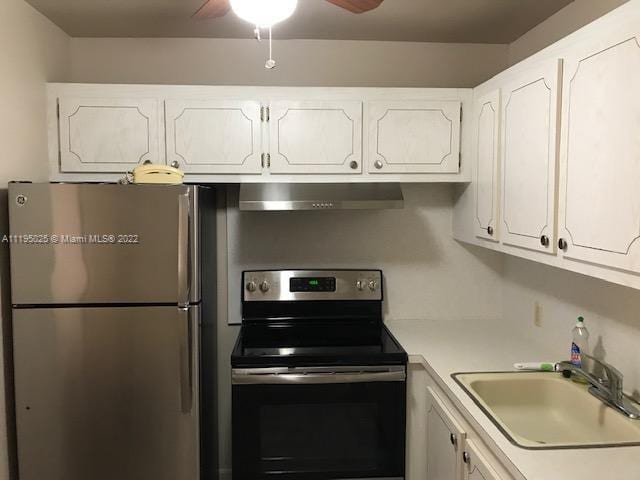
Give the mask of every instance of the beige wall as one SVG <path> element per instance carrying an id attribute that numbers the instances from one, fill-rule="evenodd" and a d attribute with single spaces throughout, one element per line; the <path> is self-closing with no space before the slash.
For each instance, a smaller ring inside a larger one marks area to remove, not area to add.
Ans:
<path id="1" fill-rule="evenodd" d="M 628 0 L 574 0 L 574 1 L 509 45 L 508 52 L 509 65 L 512 65 L 522 60 L 557 41 L 626 2 Z"/>
<path id="2" fill-rule="evenodd" d="M 70 68 L 70 38 L 22 0 L 0 0 L 0 103 L 3 113 L 0 117 L 0 143 L 3 147 L 3 155 L 0 165 L 0 209 L 0 233 L 4 234 L 7 230 L 6 205 L 6 183 L 13 179 L 47 180 L 47 162 L 45 81 L 68 81 Z M 10 337 L 4 335 L 9 327 L 8 311 L 9 305 L 7 251 L 6 244 L 2 244 L 0 251 L 0 284 L 2 288 L 2 329 L 4 341 L 0 344 L 0 348 L 10 345 Z M 6 409 L 4 396 L 0 396 L 0 480 L 9 479 L 10 462 L 13 468 L 13 446 L 7 448 Z M 10 395 L 7 400 L 9 411 L 9 438 L 12 439 L 12 399 Z M 5 382 L 4 353 L 0 357 L 0 385 Z"/>
<path id="3" fill-rule="evenodd" d="M 76 82 L 103 83 L 138 83 L 301 86 L 370 86 L 393 87 L 468 87 L 477 85 L 506 67 L 508 46 L 504 45 L 480 45 L 395 42 L 292 40 L 274 41 L 274 57 L 279 65 L 271 72 L 264 68 L 267 53 L 267 43 L 253 40 L 221 39 L 105 39 L 73 38 L 72 43 L 72 80 Z"/>

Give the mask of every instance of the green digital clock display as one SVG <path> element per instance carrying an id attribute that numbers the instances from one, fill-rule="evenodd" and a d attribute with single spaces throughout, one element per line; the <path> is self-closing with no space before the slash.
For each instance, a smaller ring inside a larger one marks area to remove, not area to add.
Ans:
<path id="1" fill-rule="evenodd" d="M 335 277 L 295 277 L 290 279 L 290 292 L 336 292 L 336 281 Z"/>

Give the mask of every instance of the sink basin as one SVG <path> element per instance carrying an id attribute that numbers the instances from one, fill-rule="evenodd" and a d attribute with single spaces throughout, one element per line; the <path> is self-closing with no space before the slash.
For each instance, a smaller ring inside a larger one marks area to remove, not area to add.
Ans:
<path id="1" fill-rule="evenodd" d="M 546 372 L 484 372 L 480 373 L 459 373 L 451 375 L 455 380 L 513 444 L 528 449 L 548 449 L 628 446 L 640 445 L 640 420 L 632 420 L 606 405 L 587 391 L 587 386 L 562 377 L 560 373 Z"/>

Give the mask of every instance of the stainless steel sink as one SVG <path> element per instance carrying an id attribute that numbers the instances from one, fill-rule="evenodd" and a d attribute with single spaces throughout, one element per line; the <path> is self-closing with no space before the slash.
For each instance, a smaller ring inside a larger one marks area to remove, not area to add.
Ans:
<path id="1" fill-rule="evenodd" d="M 451 375 L 455 380 L 513 444 L 529 449 L 549 449 L 627 446 L 640 445 L 640 420 L 629 419 L 587 392 L 587 386 L 562 377 L 560 373 L 546 372 L 478 372 L 474 373 L 458 373 Z"/>

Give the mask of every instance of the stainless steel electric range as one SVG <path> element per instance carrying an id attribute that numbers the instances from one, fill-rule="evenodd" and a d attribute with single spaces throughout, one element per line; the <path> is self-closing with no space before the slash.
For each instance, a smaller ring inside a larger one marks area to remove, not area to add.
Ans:
<path id="1" fill-rule="evenodd" d="M 404 480 L 405 461 L 406 373 L 407 354 L 382 322 L 383 278 L 380 270 L 274 270 L 243 272 L 242 327 L 231 358 L 232 372 L 233 480 L 322 480 L 353 479 Z"/>

